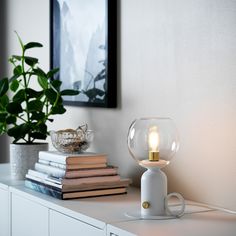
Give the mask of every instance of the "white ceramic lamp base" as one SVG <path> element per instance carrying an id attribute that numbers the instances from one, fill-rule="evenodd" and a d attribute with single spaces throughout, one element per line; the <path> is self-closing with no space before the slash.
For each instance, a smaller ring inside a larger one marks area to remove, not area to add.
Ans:
<path id="1" fill-rule="evenodd" d="M 177 193 L 172 193 L 167 196 L 167 178 L 164 172 L 163 173 L 160 169 L 168 164 L 168 162 L 163 160 L 156 162 L 151 162 L 146 160 L 139 163 L 139 164 L 147 169 L 147 171 L 143 173 L 141 180 L 141 210 L 137 212 L 126 213 L 126 215 L 133 218 L 144 219 L 169 219 L 179 217 L 184 214 L 185 205 L 183 197 Z M 169 197 L 176 197 L 180 202 L 180 209 L 176 211 L 171 210 L 168 204 Z"/>

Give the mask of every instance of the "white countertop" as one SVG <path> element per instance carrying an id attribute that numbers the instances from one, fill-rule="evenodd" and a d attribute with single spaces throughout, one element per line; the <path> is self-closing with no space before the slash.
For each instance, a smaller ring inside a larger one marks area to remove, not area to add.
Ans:
<path id="1" fill-rule="evenodd" d="M 142 220 L 122 222 L 113 223 L 108 226 L 108 230 L 117 234 L 122 232 L 123 236 L 126 231 L 128 236 L 131 232 L 133 235 L 148 236 L 210 236 L 236 236 L 236 215 L 228 214 L 222 212 L 216 211 L 211 211 L 209 212 L 190 214 L 185 214 L 182 218 L 178 219 L 164 220 Z"/>

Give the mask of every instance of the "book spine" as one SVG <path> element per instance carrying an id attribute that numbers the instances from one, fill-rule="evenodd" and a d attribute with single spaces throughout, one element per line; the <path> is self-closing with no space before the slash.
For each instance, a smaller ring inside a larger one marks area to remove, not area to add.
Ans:
<path id="1" fill-rule="evenodd" d="M 48 175 L 44 173 L 40 172 L 36 170 L 33 170 L 29 169 L 27 174 L 31 176 L 34 176 L 38 178 L 45 179 L 47 176 L 48 178 Z"/>
<path id="2" fill-rule="evenodd" d="M 66 160 L 67 156 L 60 155 L 56 153 L 53 152 L 41 151 L 39 153 L 39 159 L 42 160 L 47 161 L 51 161 L 62 164 L 66 164 Z"/>
<path id="3" fill-rule="evenodd" d="M 61 192 L 51 188 L 49 188 L 46 186 L 35 182 L 30 180 L 25 180 L 25 186 L 31 189 L 39 192 L 53 197 L 59 199 L 63 199 L 63 194 Z"/>
<path id="4" fill-rule="evenodd" d="M 88 169 L 100 168 L 104 168 L 108 166 L 107 165 L 106 163 L 102 164 L 70 164 L 66 165 L 66 170 L 70 171 L 73 170 Z"/>
<path id="5" fill-rule="evenodd" d="M 111 189 L 105 189 L 97 190 L 87 191 L 83 191 L 67 193 L 63 193 L 63 199 L 83 198 L 87 197 L 104 196 L 110 195 L 121 194 L 127 193 L 127 192 L 126 188 L 115 188 Z"/>
<path id="6" fill-rule="evenodd" d="M 51 161 L 62 164 L 85 164 L 94 163 L 98 164 L 107 163 L 107 156 L 103 154 L 89 153 L 84 153 L 76 155 L 71 155 L 63 154 L 58 152 L 46 151 L 40 151 L 39 154 L 39 159 L 42 160 L 47 161 Z"/>
<path id="7" fill-rule="evenodd" d="M 48 165 L 40 164 L 41 163 L 36 163 L 35 166 L 35 170 L 41 172 L 45 173 L 51 176 L 53 176 L 57 178 L 63 178 L 65 175 L 65 170 L 59 169 L 59 168 Z"/>
<path id="8" fill-rule="evenodd" d="M 62 188 L 62 187 L 61 183 L 58 183 L 54 181 L 49 177 L 47 177 L 44 179 L 34 176 L 30 175 L 31 174 L 26 174 L 26 179 L 27 179 L 39 182 L 39 183 L 46 184 L 53 186 L 57 188 Z"/>
<path id="9" fill-rule="evenodd" d="M 31 181 L 39 184 L 47 186 L 49 188 L 50 188 L 63 192 L 63 193 L 68 192 L 83 191 L 101 189 L 106 189 L 124 187 L 128 187 L 130 183 L 130 180 L 128 179 L 123 179 L 119 181 L 110 182 L 97 184 L 93 185 L 95 184 L 78 185 L 70 186 L 62 186 L 61 184 L 57 184 L 46 180 L 42 182 L 42 180 L 41 179 L 33 178 L 30 176 L 25 178 Z"/>
<path id="10" fill-rule="evenodd" d="M 51 161 L 49 161 L 49 165 L 51 166 L 65 170 L 66 170 L 66 164 L 62 164 Z"/>
<path id="11" fill-rule="evenodd" d="M 69 185 L 67 186 L 73 185 L 71 186 L 75 185 L 76 186 L 90 184 L 97 184 L 109 182 L 118 181 L 120 180 L 120 176 L 118 175 L 113 175 L 115 176 L 110 176 L 92 177 L 88 177 L 73 179 L 62 179 L 62 185 L 64 186 Z"/>
<path id="12" fill-rule="evenodd" d="M 107 158 L 104 156 L 91 156 L 83 157 L 85 156 L 81 156 L 79 157 L 70 157 L 66 158 L 66 164 L 103 164 L 107 163 Z"/>
<path id="13" fill-rule="evenodd" d="M 100 169 L 89 169 L 74 171 L 67 171 L 65 174 L 65 178 L 69 178 L 67 179 L 74 178 L 91 177 L 106 176 L 110 176 L 117 175 L 117 168 L 104 168 Z"/>

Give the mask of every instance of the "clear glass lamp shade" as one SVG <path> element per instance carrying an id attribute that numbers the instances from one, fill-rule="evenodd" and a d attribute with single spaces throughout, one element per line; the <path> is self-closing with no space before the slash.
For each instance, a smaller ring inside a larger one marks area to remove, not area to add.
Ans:
<path id="1" fill-rule="evenodd" d="M 179 140 L 177 130 L 175 125 L 172 119 L 168 118 L 160 117 L 157 118 L 142 118 L 134 120 L 131 125 L 128 132 L 128 148 L 131 155 L 135 160 L 138 164 L 142 165 L 143 161 L 153 162 L 162 161 L 166 164 L 168 164 L 179 148 Z M 152 161 L 152 156 L 154 158 Z"/>

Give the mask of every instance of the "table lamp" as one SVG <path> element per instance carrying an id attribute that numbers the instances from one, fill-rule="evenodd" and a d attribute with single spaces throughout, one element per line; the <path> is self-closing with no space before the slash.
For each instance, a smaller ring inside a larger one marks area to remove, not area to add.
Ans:
<path id="1" fill-rule="evenodd" d="M 168 118 L 157 118 L 142 118 L 134 120 L 131 125 L 128 132 L 128 149 L 131 155 L 139 165 L 147 169 L 143 174 L 141 178 L 141 210 L 137 213 L 127 213 L 131 216 L 138 216 L 143 219 L 159 219 L 177 217 L 181 216 L 183 214 L 185 206 L 183 197 L 177 193 L 172 193 L 167 196 L 167 178 L 165 174 L 161 169 L 169 164 L 172 158 L 179 149 L 179 142 L 177 130 L 172 119 Z M 169 197 L 175 197 L 179 199 L 180 203 L 180 207 L 177 211 L 170 208 L 168 204 Z"/>

